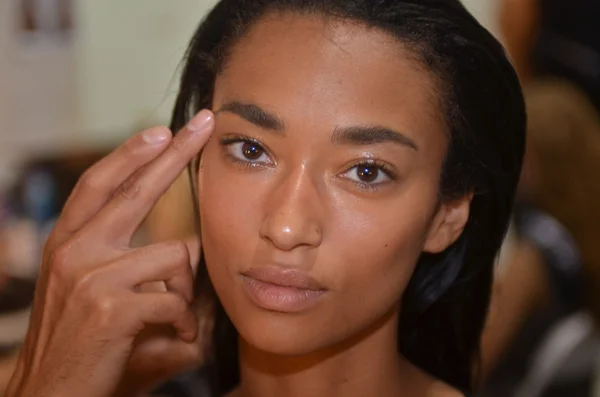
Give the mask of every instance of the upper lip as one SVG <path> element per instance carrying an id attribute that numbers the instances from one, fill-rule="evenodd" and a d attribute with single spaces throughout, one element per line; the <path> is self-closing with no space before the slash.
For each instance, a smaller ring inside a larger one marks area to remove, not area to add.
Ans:
<path id="1" fill-rule="evenodd" d="M 279 267 L 281 266 L 263 266 L 261 267 L 253 267 L 246 271 L 241 273 L 242 275 L 262 282 L 280 286 L 307 290 L 320 291 L 325 290 L 324 286 L 306 272 L 298 269 Z"/>

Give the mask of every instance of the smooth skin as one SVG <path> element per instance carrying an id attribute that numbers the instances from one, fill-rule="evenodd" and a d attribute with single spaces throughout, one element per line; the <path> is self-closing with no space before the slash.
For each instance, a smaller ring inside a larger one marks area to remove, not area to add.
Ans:
<path id="1" fill-rule="evenodd" d="M 387 34 L 358 24 L 290 14 L 262 18 L 233 48 L 229 61 L 216 81 L 213 114 L 204 110 L 170 142 L 169 131 L 160 128 L 149 132 L 168 137 L 152 145 L 137 136 L 90 170 L 75 190 L 47 245 L 31 328 L 8 397 L 109 396 L 122 386 L 131 358 L 142 354 L 144 344 L 135 342 L 147 324 L 174 325 L 182 344 L 195 344 L 199 326 L 191 306 L 193 277 L 190 264 L 198 259 L 194 249 L 179 241 L 137 249 L 127 247 L 132 235 L 159 197 L 203 148 L 198 178 L 203 249 L 212 281 L 222 303 L 239 331 L 242 383 L 231 396 L 254 397 L 388 396 L 435 397 L 462 396 L 460 392 L 422 372 L 397 353 L 398 306 L 421 252 L 442 252 L 459 237 L 468 219 L 471 196 L 440 202 L 439 191 L 442 164 L 449 145 L 433 78 L 415 60 L 415 56 Z M 265 310 L 252 303 L 242 290 L 240 272 L 262 265 L 293 267 L 308 273 L 327 289 L 318 303 L 304 312 L 291 314 Z M 168 290 L 163 292 L 139 292 L 139 285 L 164 280 Z"/>
<path id="2" fill-rule="evenodd" d="M 230 58 L 216 82 L 213 105 L 217 119 L 215 133 L 203 152 L 198 178 L 203 246 L 209 273 L 221 301 L 240 334 L 241 386 L 232 396 L 445 396 L 461 394 L 420 372 L 397 353 L 398 306 L 421 252 L 441 252 L 459 237 L 468 218 L 470 195 L 445 203 L 439 200 L 440 175 L 448 144 L 447 133 L 435 95 L 433 78 L 416 63 L 414 56 L 388 34 L 358 24 L 285 13 L 266 16 L 253 27 L 231 51 Z M 266 310 L 254 304 L 245 293 L 240 274 L 252 268 L 272 265 L 300 270 L 309 274 L 328 290 L 313 309 L 290 315 Z M 393 134 L 380 134 L 385 129 Z"/>

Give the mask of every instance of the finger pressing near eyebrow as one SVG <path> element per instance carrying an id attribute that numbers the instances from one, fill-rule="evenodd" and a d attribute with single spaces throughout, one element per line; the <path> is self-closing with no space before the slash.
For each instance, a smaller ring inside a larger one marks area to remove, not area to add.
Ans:
<path id="1" fill-rule="evenodd" d="M 106 203 L 120 186 L 137 171 L 154 159 L 165 150 L 172 137 L 171 131 L 167 127 L 159 126 L 144 131 L 132 137 L 119 147 L 86 171 L 79 180 L 64 207 L 50 240 L 53 244 L 58 245 L 88 222 Z"/>
<path id="2" fill-rule="evenodd" d="M 172 140 L 170 145 L 157 159 L 150 163 L 142 170 L 122 184 L 113 197 L 86 227 L 86 232 L 96 235 L 100 235 L 117 246 L 123 247 L 129 244 L 132 236 L 154 205 L 185 169 L 194 156 L 198 155 L 208 140 L 214 128 L 214 115 L 208 110 L 203 110 L 192 119 Z"/>

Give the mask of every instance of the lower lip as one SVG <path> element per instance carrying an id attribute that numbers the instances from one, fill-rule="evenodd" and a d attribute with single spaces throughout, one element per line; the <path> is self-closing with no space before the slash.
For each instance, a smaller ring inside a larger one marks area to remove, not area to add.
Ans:
<path id="1" fill-rule="evenodd" d="M 287 313 L 296 313 L 304 311 L 312 307 L 318 303 L 321 297 L 325 294 L 324 290 L 317 291 L 277 285 L 260 281 L 246 276 L 241 276 L 245 291 L 253 302 L 258 306 L 266 310 Z"/>

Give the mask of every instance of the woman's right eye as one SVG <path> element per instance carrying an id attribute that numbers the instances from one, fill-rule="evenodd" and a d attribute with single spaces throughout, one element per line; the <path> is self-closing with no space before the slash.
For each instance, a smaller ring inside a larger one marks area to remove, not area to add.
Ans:
<path id="1" fill-rule="evenodd" d="M 249 165 L 269 165 L 273 163 L 273 161 L 263 147 L 257 142 L 246 139 L 237 139 L 235 140 L 230 140 L 223 142 L 228 155 L 232 160 L 248 164 Z"/>

